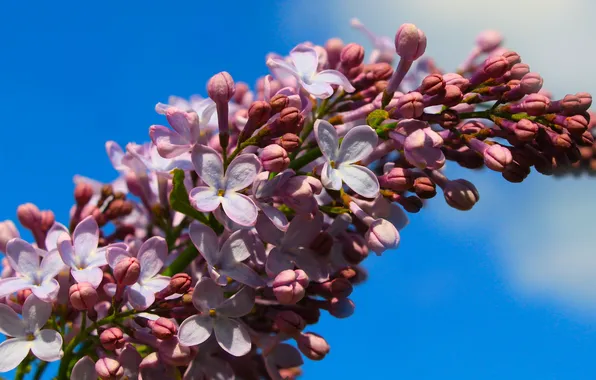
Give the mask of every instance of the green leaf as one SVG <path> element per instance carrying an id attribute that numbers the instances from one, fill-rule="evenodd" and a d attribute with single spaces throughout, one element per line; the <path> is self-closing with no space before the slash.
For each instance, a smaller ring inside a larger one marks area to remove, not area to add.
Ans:
<path id="1" fill-rule="evenodd" d="M 202 213 L 194 208 L 190 203 L 188 194 L 184 185 L 184 181 L 185 175 L 183 170 L 179 169 L 174 169 L 173 174 L 173 188 L 170 195 L 169 201 L 172 209 L 208 225 L 209 222 L 206 216 Z"/>
<path id="2" fill-rule="evenodd" d="M 368 115 L 368 116 L 366 120 L 367 124 L 373 128 L 377 128 L 384 121 L 389 118 L 389 113 L 384 110 L 378 109 L 373 111 Z"/>

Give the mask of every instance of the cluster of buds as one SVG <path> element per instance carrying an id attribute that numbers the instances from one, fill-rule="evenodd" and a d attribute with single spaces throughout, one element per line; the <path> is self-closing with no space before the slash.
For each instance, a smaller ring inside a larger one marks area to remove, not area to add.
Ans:
<path id="1" fill-rule="evenodd" d="M 120 176 L 109 185 L 77 176 L 71 218 L 65 225 L 55 221 L 54 214 L 26 203 L 17 209 L 18 221 L 32 232 L 35 244 L 24 241 L 11 221 L 0 222 L 0 251 L 6 253 L 0 283 L 0 331 L 8 336 L 0 347 L 11 355 L 0 356 L 0 372 L 17 368 L 20 379 L 33 363 L 60 360 L 57 379 L 147 379 L 250 378 L 293 379 L 300 375 L 303 357 L 320 361 L 330 352 L 329 344 L 322 336 L 309 331 L 324 311 L 337 319 L 351 316 L 356 307 L 350 296 L 354 287 L 368 276 L 360 264 L 373 252 L 378 256 L 397 247 L 409 214 L 422 210 L 424 200 L 435 196 L 439 187 L 450 207 L 469 211 L 479 200 L 478 190 L 466 179 L 450 179 L 441 171 L 447 159 L 471 169 L 487 167 L 512 182 L 521 182 L 533 168 L 546 175 L 567 164 L 591 160 L 594 140 L 590 131 L 590 94 L 580 93 L 554 101 L 542 90 L 543 80 L 514 52 L 501 48 L 501 36 L 495 32 L 484 32 L 457 72 L 444 73 L 425 55 L 426 35 L 412 23 L 400 26 L 394 40 L 375 36 L 356 20 L 351 23 L 370 37 L 375 48 L 366 64 L 364 47 L 332 38 L 323 46 L 307 43 L 298 44 L 286 57 L 270 54 L 265 61 L 272 74 L 259 79 L 254 91 L 224 71 L 213 76 L 207 83 L 208 98 L 172 99 L 155 107 L 170 126 L 154 125 L 149 128 L 150 143 L 121 146 L 112 141 L 106 144 L 107 154 Z M 36 379 L 47 367 L 38 364 Z"/>

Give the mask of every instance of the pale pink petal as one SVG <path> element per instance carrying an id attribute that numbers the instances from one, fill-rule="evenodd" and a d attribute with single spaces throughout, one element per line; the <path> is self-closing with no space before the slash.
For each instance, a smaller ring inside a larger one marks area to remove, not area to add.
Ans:
<path id="1" fill-rule="evenodd" d="M 209 264 L 214 265 L 219 262 L 219 247 L 218 238 L 214 231 L 209 227 L 198 222 L 194 222 L 190 225 L 189 232 L 191 240 L 197 249 Z"/>
<path id="2" fill-rule="evenodd" d="M 340 174 L 338 170 L 333 168 L 332 167 L 329 162 L 325 162 L 322 168 L 321 173 L 321 182 L 324 187 L 328 189 L 335 190 L 340 190 L 342 186 L 342 179 Z"/>
<path id="3" fill-rule="evenodd" d="M 76 268 L 79 261 L 75 257 L 75 253 L 73 245 L 69 235 L 64 233 L 64 234 L 60 235 L 58 241 L 58 250 L 63 262 L 68 266 L 72 268 Z"/>
<path id="4" fill-rule="evenodd" d="M 105 292 L 109 297 L 113 297 L 115 295 L 117 288 L 117 284 L 113 283 L 108 283 L 103 286 L 104 293 Z"/>
<path id="5" fill-rule="evenodd" d="M 173 158 L 189 151 L 192 145 L 189 141 L 167 127 L 158 125 L 152 125 L 149 130 L 150 138 L 157 148 L 160 155 L 165 158 Z"/>
<path id="6" fill-rule="evenodd" d="M 125 348 L 121 352 L 118 358 L 123 367 L 124 373 L 124 377 L 133 380 L 138 379 L 138 375 L 140 363 L 142 362 L 142 358 L 136 348 L 130 344 L 127 344 Z"/>
<path id="7" fill-rule="evenodd" d="M 238 191 L 250 186 L 261 169 L 261 163 L 255 154 L 243 154 L 236 157 L 230 164 L 225 173 L 225 191 Z"/>
<path id="8" fill-rule="evenodd" d="M 180 326 L 178 332 L 178 339 L 180 343 L 186 346 L 194 346 L 203 343 L 210 337 L 213 330 L 213 320 L 210 316 L 200 315 L 194 315 L 183 321 Z"/>
<path id="9" fill-rule="evenodd" d="M 92 359 L 88 356 L 84 356 L 84 357 L 78 360 L 75 364 L 72 370 L 70 380 L 96 380 L 98 376 L 95 368 L 95 364 Z"/>
<path id="10" fill-rule="evenodd" d="M 26 334 L 25 326 L 22 320 L 12 308 L 4 304 L 0 304 L 0 333 L 8 336 L 15 337 L 24 337 Z"/>
<path id="11" fill-rule="evenodd" d="M 264 242 L 272 244 L 277 246 L 281 245 L 282 240 L 285 233 L 279 229 L 265 216 L 261 214 L 258 217 L 255 227 L 257 231 L 259 236 Z"/>
<path id="12" fill-rule="evenodd" d="M 227 361 L 219 359 L 216 357 L 210 357 L 208 361 L 209 365 L 202 365 L 201 367 L 207 379 L 226 380 L 235 380 L 235 375 L 231 366 Z M 185 377 L 184 380 L 199 380 L 194 377 Z"/>
<path id="13" fill-rule="evenodd" d="M 39 269 L 40 261 L 40 257 L 35 248 L 30 244 L 19 238 L 13 238 L 6 244 L 6 256 L 13 270 L 21 275 L 34 276 Z"/>
<path id="14" fill-rule="evenodd" d="M 314 82 L 310 84 L 300 81 L 301 85 L 303 86 L 306 91 L 315 97 L 321 99 L 325 99 L 330 97 L 334 94 L 334 89 L 329 84 L 321 82 Z"/>
<path id="15" fill-rule="evenodd" d="M 329 279 L 329 274 L 327 268 L 316 258 L 315 253 L 308 249 L 301 249 L 293 254 L 294 261 L 297 267 L 303 270 L 308 276 L 311 281 L 319 282 L 323 282 Z"/>
<path id="16" fill-rule="evenodd" d="M 41 281 L 43 282 L 52 278 L 58 275 L 66 267 L 60 256 L 59 252 L 57 250 L 53 250 L 44 257 L 41 262 L 40 269 Z"/>
<path id="17" fill-rule="evenodd" d="M 217 189 L 210 187 L 203 186 L 199 186 L 192 189 L 189 194 L 189 200 L 192 206 L 198 210 L 204 212 L 210 212 L 214 210 L 219 206 L 222 201 L 222 197 L 218 195 Z"/>
<path id="18" fill-rule="evenodd" d="M 311 220 L 310 217 L 303 214 L 295 216 L 290 223 L 282 242 L 283 247 L 288 248 L 308 247 L 321 230 L 323 226 L 323 215 L 318 211 Z"/>
<path id="19" fill-rule="evenodd" d="M 252 269 L 247 265 L 243 263 L 235 263 L 235 264 L 221 268 L 220 271 L 221 275 L 229 277 L 241 283 L 249 286 L 255 288 L 265 286 L 265 281 Z"/>
<path id="20" fill-rule="evenodd" d="M 170 126 L 183 138 L 190 141 L 191 135 L 190 133 L 191 125 L 198 125 L 198 116 L 193 112 L 191 113 L 184 110 L 177 109 L 176 107 L 171 107 L 166 110 L 166 117 Z"/>
<path id="21" fill-rule="evenodd" d="M 97 248 L 99 239 L 99 228 L 97 223 L 92 216 L 88 216 L 79 223 L 75 228 L 73 235 L 73 244 L 76 256 L 77 256 L 85 263 L 88 256 L 95 252 Z"/>
<path id="22" fill-rule="evenodd" d="M 80 270 L 76 269 L 71 269 L 71 274 L 77 283 L 85 282 L 89 282 L 96 289 L 100 284 L 103 278 L 103 271 L 98 267 L 88 267 Z"/>
<path id="23" fill-rule="evenodd" d="M 221 200 L 222 207 L 227 216 L 234 222 L 244 226 L 250 226 L 255 225 L 258 214 L 258 210 L 255 204 L 248 196 L 230 191 L 225 193 L 224 197 Z"/>
<path id="24" fill-rule="evenodd" d="M 271 69 L 277 79 L 282 80 L 289 76 L 293 77 L 297 79 L 299 78 L 299 74 L 294 66 L 288 63 L 282 58 L 270 58 L 266 61 L 266 65 Z"/>
<path id="25" fill-rule="evenodd" d="M 192 160 L 195 170 L 200 178 L 209 186 L 218 190 L 224 188 L 224 175 L 223 162 L 221 156 L 213 148 L 198 144 L 194 146 L 191 154 Z"/>
<path id="26" fill-rule="evenodd" d="M 361 196 L 368 198 L 375 198 L 379 193 L 380 188 L 377 176 L 369 169 L 363 166 L 347 164 L 342 164 L 339 168 L 343 181 L 348 187 Z"/>
<path id="27" fill-rule="evenodd" d="M 9 277 L 11 278 L 0 279 L 0 298 L 3 298 L 22 289 L 26 289 L 30 288 L 34 286 L 32 279 L 28 278 L 14 277 Z"/>
<path id="28" fill-rule="evenodd" d="M 294 264 L 289 260 L 288 256 L 284 254 L 281 250 L 277 248 L 273 248 L 270 252 L 267 259 L 266 268 L 269 275 L 274 276 L 280 273 L 285 270 L 294 269 Z"/>
<path id="29" fill-rule="evenodd" d="M 340 163 L 353 163 L 367 158 L 377 145 L 378 139 L 376 132 L 369 125 L 360 125 L 349 130 L 342 141 L 337 160 Z"/>
<path id="30" fill-rule="evenodd" d="M 108 264 L 106 255 L 107 253 L 107 248 L 105 247 L 101 247 L 92 252 L 87 256 L 85 264 L 89 267 L 98 267 L 103 266 Z"/>
<path id="31" fill-rule="evenodd" d="M 62 350 L 61 350 L 63 342 L 62 336 L 54 330 L 45 329 L 40 331 L 38 335 L 36 335 L 31 348 L 32 353 L 38 358 L 44 361 L 49 362 L 59 360 L 62 356 Z"/>
<path id="32" fill-rule="evenodd" d="M 139 310 L 145 310 L 151 306 L 155 301 L 155 293 L 148 289 L 142 286 L 138 283 L 133 284 L 133 285 L 126 288 L 126 293 L 128 302 L 132 305 L 134 309 Z"/>
<path id="33" fill-rule="evenodd" d="M 126 170 L 126 167 L 122 165 L 122 159 L 124 156 L 124 152 L 120 146 L 116 142 L 112 141 L 107 141 L 105 145 L 106 151 L 109 158 L 113 166 L 117 171 L 121 171 Z"/>
<path id="34" fill-rule="evenodd" d="M 250 351 L 252 346 L 250 336 L 246 328 L 236 321 L 228 318 L 223 317 L 215 319 L 214 328 L 215 335 L 220 346 L 223 349 L 230 354 L 237 357 L 245 355 Z"/>
<path id="35" fill-rule="evenodd" d="M 122 260 L 127 258 L 132 257 L 132 254 L 130 253 L 125 249 L 118 247 L 108 247 L 106 257 L 108 265 L 113 269 L 115 268 L 118 263 Z"/>
<path id="36" fill-rule="evenodd" d="M 158 236 L 154 236 L 144 242 L 140 248 L 137 256 L 139 260 L 141 268 L 139 279 L 140 282 L 151 278 L 158 274 L 164 264 L 168 251 L 167 244 L 164 238 Z"/>
<path id="37" fill-rule="evenodd" d="M 192 300 L 195 307 L 200 311 L 204 313 L 208 313 L 210 309 L 218 307 L 224 300 L 224 294 L 222 288 L 216 284 L 213 280 L 207 277 L 203 277 L 197 284 L 192 295 Z"/>
<path id="38" fill-rule="evenodd" d="M 157 293 L 164 289 L 169 285 L 171 278 L 166 276 L 157 275 L 142 282 L 141 284 L 144 289 L 149 292 Z"/>
<path id="39" fill-rule="evenodd" d="M 227 317 L 240 317 L 245 315 L 249 313 L 252 309 L 254 305 L 255 296 L 255 292 L 252 288 L 245 286 L 236 293 L 229 298 L 224 301 L 220 306 L 216 308 L 217 313 Z"/>
<path id="40" fill-rule="evenodd" d="M 297 71 L 301 77 L 311 78 L 316 72 L 318 64 L 318 55 L 315 49 L 306 45 L 301 44 L 292 49 L 289 55 L 295 66 Z"/>
<path id="41" fill-rule="evenodd" d="M 58 281 L 54 278 L 50 278 L 43 282 L 37 286 L 33 286 L 30 288 L 33 294 L 42 300 L 46 302 L 52 302 L 56 300 L 58 293 L 60 289 Z"/>
<path id="42" fill-rule="evenodd" d="M 265 203 L 260 203 L 259 205 L 263 213 L 279 230 L 284 231 L 288 228 L 289 223 L 285 214 L 280 210 L 275 207 Z"/>
<path id="43" fill-rule="evenodd" d="M 46 249 L 48 252 L 57 249 L 58 239 L 60 235 L 64 233 L 68 234 L 69 232 L 68 228 L 62 224 L 55 222 L 52 226 L 48 231 L 46 236 L 45 243 Z"/>
<path id="44" fill-rule="evenodd" d="M 228 264 L 233 264 L 240 261 L 243 261 L 250 257 L 250 251 L 247 242 L 249 238 L 248 235 L 248 231 L 244 230 L 238 230 L 231 234 L 227 240 L 223 244 L 220 250 L 220 266 L 224 267 Z"/>
<path id="45" fill-rule="evenodd" d="M 40 330 L 45 324 L 50 317 L 52 312 L 52 304 L 44 302 L 38 298 L 33 295 L 28 296 L 23 305 L 23 309 L 22 314 L 25 322 L 27 326 L 28 331 L 32 332 L 36 332 Z"/>
<path id="46" fill-rule="evenodd" d="M 355 89 L 350 82 L 346 76 L 340 72 L 336 70 L 323 70 L 315 75 L 312 81 L 316 83 L 321 82 L 319 83 L 333 84 L 337 85 L 342 86 L 345 91 L 349 93 L 354 92 Z"/>
<path id="47" fill-rule="evenodd" d="M 317 119 L 314 124 L 314 129 L 315 137 L 323 155 L 330 161 L 333 161 L 337 160 L 339 149 L 339 140 L 337 132 L 335 128 L 328 121 L 321 119 Z"/>
<path id="48" fill-rule="evenodd" d="M 32 342 L 22 338 L 16 338 L 12 339 L 8 339 L 0 344 L 0 372 L 7 372 L 17 367 L 28 354 L 32 344 Z"/>

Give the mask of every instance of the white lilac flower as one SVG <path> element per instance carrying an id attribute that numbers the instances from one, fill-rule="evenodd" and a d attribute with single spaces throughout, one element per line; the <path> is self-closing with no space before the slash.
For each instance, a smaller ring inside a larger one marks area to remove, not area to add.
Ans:
<path id="1" fill-rule="evenodd" d="M 13 309 L 6 305 L 0 303 L 0 333 L 10 337 L 0 344 L 0 372 L 7 372 L 18 366 L 30 351 L 38 358 L 43 361 L 50 362 L 58 360 L 62 357 L 62 349 L 63 339 L 59 333 L 50 329 L 42 329 L 51 315 L 52 305 L 41 300 L 32 294 L 25 300 L 22 313 L 23 319 L 19 318 L 18 314 Z"/>
<path id="2" fill-rule="evenodd" d="M 226 215 L 234 222 L 244 226 L 254 225 L 258 212 L 256 205 L 249 197 L 239 192 L 252 184 L 255 178 L 261 169 L 261 164 L 255 154 L 242 154 L 236 157 L 230 164 L 224 174 L 223 160 L 219 154 L 211 148 L 201 145 L 196 145 L 192 152 L 192 160 L 195 170 L 200 178 L 208 186 L 197 186 L 189 192 L 190 203 L 199 211 L 208 212 L 214 211 L 221 204 Z"/>
<path id="3" fill-rule="evenodd" d="M 334 91 L 332 85 L 342 86 L 345 91 L 350 93 L 356 90 L 344 75 L 336 70 L 324 70 L 317 73 L 317 68 L 319 63 L 317 50 L 304 44 L 300 44 L 293 49 L 290 53 L 291 64 L 280 58 L 269 58 L 266 63 L 275 73 L 280 72 L 284 74 L 293 76 L 307 92 L 317 98 L 325 99 L 333 95 Z"/>
<path id="4" fill-rule="evenodd" d="M 255 296 L 254 290 L 249 287 L 244 287 L 230 298 L 225 299 L 223 289 L 209 278 L 203 278 L 195 287 L 192 297 L 193 305 L 202 313 L 188 318 L 179 326 L 178 337 L 181 344 L 188 346 L 194 346 L 205 342 L 215 331 L 215 336 L 222 349 L 234 356 L 243 356 L 251 350 L 251 338 L 246 328 L 236 319 L 249 313 L 253 309 Z"/>
<path id="5" fill-rule="evenodd" d="M 325 120 L 320 119 L 315 122 L 314 129 L 316 139 L 325 159 L 321 174 L 321 181 L 324 187 L 333 190 L 340 190 L 343 182 L 352 190 L 363 197 L 372 198 L 377 196 L 380 188 L 377 176 L 369 169 L 356 163 L 364 159 L 376 148 L 378 138 L 374 130 L 369 125 L 362 125 L 354 127 L 344 136 L 340 147 L 338 133 L 333 126 Z"/>

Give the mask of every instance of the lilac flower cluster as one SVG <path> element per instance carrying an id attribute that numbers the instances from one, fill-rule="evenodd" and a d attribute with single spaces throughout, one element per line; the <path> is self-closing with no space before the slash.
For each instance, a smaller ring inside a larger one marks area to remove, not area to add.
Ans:
<path id="1" fill-rule="evenodd" d="M 285 379 L 298 377 L 303 359 L 322 360 L 330 350 L 323 336 L 303 330 L 317 322 L 322 309 L 338 319 L 352 315 L 355 305 L 349 298 L 354 286 L 368 277 L 361 264 L 371 251 L 379 255 L 398 246 L 401 229 L 409 223 L 405 212 L 416 213 L 441 187 L 446 203 L 459 210 L 470 210 L 480 198 L 474 184 L 463 179 L 448 179 L 442 170 L 447 159 L 467 168 L 488 167 L 509 181 L 520 182 L 534 169 L 549 175 L 556 166 L 578 161 L 595 141 L 588 130 L 591 95 L 582 92 L 554 101 L 541 90 L 543 81 L 516 53 L 502 48 L 498 32 L 483 32 L 456 73 L 443 73 L 424 55 L 427 42 L 424 33 L 411 23 L 400 26 L 394 41 L 373 35 L 356 19 L 351 23 L 370 37 L 375 47 L 367 64 L 363 46 L 331 38 L 323 47 L 307 42 L 294 47 L 287 57 L 271 54 L 265 61 L 272 74 L 258 80 L 255 92 L 222 71 L 208 81 L 206 98 L 176 99 L 155 107 L 166 123 L 149 127 L 150 144 L 120 146 L 114 142 L 106 143 L 107 154 L 120 177 L 108 185 L 78 176 L 68 226 L 56 222 L 52 211 L 41 211 L 33 204 L 20 205 L 16 213 L 22 226 L 32 232 L 34 244 L 21 239 L 12 221 L 0 223 L 0 251 L 6 252 L 0 283 L 0 331 L 8 337 L 0 346 L 0 372 L 17 368 L 18 380 L 34 367 L 38 379 L 51 361 L 60 360 L 57 379 Z"/>

